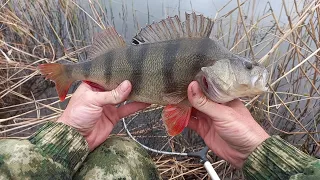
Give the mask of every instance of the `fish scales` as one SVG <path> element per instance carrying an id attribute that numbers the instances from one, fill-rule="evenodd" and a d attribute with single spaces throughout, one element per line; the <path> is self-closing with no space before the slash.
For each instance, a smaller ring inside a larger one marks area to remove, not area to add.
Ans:
<path id="1" fill-rule="evenodd" d="M 159 101 L 163 104 L 173 103 L 174 104 L 179 103 L 179 101 L 173 101 L 179 99 L 185 99 L 187 94 L 186 89 L 187 85 L 193 80 L 195 75 L 200 69 L 201 62 L 196 70 L 188 64 L 194 60 L 192 59 L 188 58 L 192 56 L 193 51 L 186 51 L 190 48 L 191 41 L 188 39 L 183 40 L 177 40 L 158 43 L 149 44 L 150 48 L 147 57 L 147 59 L 144 64 L 144 78 L 142 83 L 144 88 L 138 90 L 140 91 L 144 91 L 140 94 L 147 94 L 147 97 L 151 97 L 150 101 L 151 100 L 155 100 Z M 173 93 L 180 95 L 180 97 L 175 97 L 172 101 L 168 95 Z M 193 41 L 194 45 L 192 45 L 195 49 L 197 44 Z M 183 74 L 188 71 L 190 73 Z M 199 40 L 194 41 L 201 41 L 201 39 L 197 39 Z M 195 70 L 193 73 L 191 70 Z"/>
<path id="2" fill-rule="evenodd" d="M 103 75 L 105 83 L 107 84 L 111 82 L 112 76 L 112 69 L 114 68 L 112 68 L 115 62 L 114 63 L 115 57 L 114 59 L 115 53 L 114 51 L 109 51 L 111 52 L 108 52 L 105 58 L 109 60 L 107 61 L 105 60 L 102 67 L 103 67 L 104 71 Z M 102 56 L 101 58 L 103 58 Z"/>
<path id="3" fill-rule="evenodd" d="M 133 83 L 134 88 L 135 87 L 132 91 L 132 95 L 138 96 L 143 88 L 145 78 L 142 74 L 149 70 L 148 69 L 144 70 L 145 64 L 149 60 L 148 56 L 149 52 L 149 44 L 146 44 L 138 48 L 126 48 L 125 51 L 126 56 L 124 61 L 124 63 L 128 62 L 130 64 L 131 68 L 131 74 L 129 78 Z M 119 81 L 116 76 L 114 80 Z M 121 63 L 118 65 L 123 66 Z M 118 61 L 121 62 L 121 61 L 122 60 Z"/>
<path id="4" fill-rule="evenodd" d="M 176 80 L 176 76 L 177 78 L 178 74 L 174 72 L 175 68 L 175 62 L 177 62 L 177 58 L 179 58 L 178 54 L 180 49 L 181 43 L 181 41 L 177 41 L 174 43 L 167 43 L 164 48 L 163 55 L 162 73 L 163 77 L 162 78 L 163 88 L 163 92 L 166 93 L 171 93 L 176 91 L 178 87 L 177 86 L 178 82 Z"/>
<path id="5" fill-rule="evenodd" d="M 130 80 L 133 86 L 133 90 L 131 94 L 131 99 L 137 101 L 142 100 L 150 102 L 158 101 L 162 104 L 168 104 L 167 100 L 163 99 L 165 95 L 179 91 L 186 91 L 180 99 L 187 98 L 186 88 L 189 83 L 194 80 L 195 74 L 199 72 L 201 67 L 205 66 L 208 62 L 212 60 L 212 53 L 207 50 L 216 45 L 211 39 L 205 38 L 187 39 L 175 40 L 157 43 L 145 44 L 137 46 L 130 46 L 123 48 L 112 50 L 95 58 L 91 61 L 84 62 L 69 66 L 70 69 L 74 68 L 71 75 L 76 79 L 84 79 L 95 83 L 102 84 L 105 89 L 109 90 L 113 89 L 124 80 Z M 180 103 L 178 102 L 170 102 L 173 103 Z"/>
<path id="6" fill-rule="evenodd" d="M 198 39 L 189 39 L 175 40 L 158 43 L 149 44 L 150 48 L 147 56 L 147 60 L 145 60 L 143 71 L 145 77 L 141 83 L 143 88 L 138 90 L 143 92 L 141 94 L 152 98 L 149 100 L 155 100 L 162 101 L 161 104 L 166 104 L 170 103 L 174 104 L 179 103 L 179 101 L 171 102 L 169 97 L 165 96 L 172 93 L 181 95 L 174 100 L 187 98 L 187 92 L 186 92 L 188 84 L 194 79 L 196 74 L 200 71 L 201 67 L 205 66 L 216 58 L 227 57 L 231 57 L 230 53 L 221 54 L 217 57 L 209 50 L 217 45 L 215 42 L 208 38 L 200 38 Z M 162 73 L 158 70 L 160 66 Z M 168 99 L 163 102 L 163 97 L 164 98 Z"/>

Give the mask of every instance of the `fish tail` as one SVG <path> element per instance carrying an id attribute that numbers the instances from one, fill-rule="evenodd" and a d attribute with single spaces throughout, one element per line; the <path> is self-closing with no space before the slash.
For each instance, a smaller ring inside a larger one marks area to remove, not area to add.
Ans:
<path id="1" fill-rule="evenodd" d="M 74 80 L 75 79 L 70 78 L 66 73 L 65 66 L 61 64 L 55 63 L 50 63 L 48 64 L 42 64 L 38 66 L 39 69 L 42 75 L 45 75 L 46 79 L 49 79 L 55 82 L 57 92 L 59 96 L 60 101 L 64 101 L 65 98 L 68 92 L 69 88 Z"/>

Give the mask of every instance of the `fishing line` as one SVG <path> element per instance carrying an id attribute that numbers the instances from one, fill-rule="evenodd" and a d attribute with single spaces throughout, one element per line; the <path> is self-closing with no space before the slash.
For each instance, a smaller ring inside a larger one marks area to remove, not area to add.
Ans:
<path id="1" fill-rule="evenodd" d="M 216 180 L 220 180 L 220 179 L 213 167 L 207 158 L 206 155 L 209 150 L 209 149 L 207 146 L 202 149 L 202 150 L 195 152 L 186 153 L 172 152 L 165 151 L 159 150 L 154 149 L 147 146 L 141 143 L 136 139 L 134 138 L 127 127 L 127 125 L 125 121 L 125 118 L 122 118 L 123 125 L 126 132 L 132 140 L 133 140 L 145 149 L 152 152 L 157 153 L 168 155 L 184 156 L 200 158 L 200 159 L 208 173 L 211 178 L 211 179 Z M 135 116 L 131 117 L 131 121 L 132 120 L 138 116 L 138 114 Z M 128 103 L 126 102 L 124 102 L 124 105 Z"/>
<path id="2" fill-rule="evenodd" d="M 133 137 L 129 130 L 128 131 L 127 125 L 125 121 L 125 118 L 122 118 L 122 123 L 123 121 L 124 128 L 131 139 L 132 139 L 144 148 L 148 150 L 153 152 L 158 153 L 169 155 L 175 155 L 184 156 L 188 156 L 188 154 L 186 153 L 171 152 L 158 150 L 148 147 L 141 143 Z M 136 117 L 131 118 L 133 119 Z"/>

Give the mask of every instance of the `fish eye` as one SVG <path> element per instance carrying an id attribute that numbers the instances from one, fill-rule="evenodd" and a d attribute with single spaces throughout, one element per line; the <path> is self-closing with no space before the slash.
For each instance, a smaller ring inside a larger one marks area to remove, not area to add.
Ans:
<path id="1" fill-rule="evenodd" d="M 253 64 L 251 62 L 245 61 L 244 64 L 246 68 L 246 69 L 251 70 L 253 68 Z"/>

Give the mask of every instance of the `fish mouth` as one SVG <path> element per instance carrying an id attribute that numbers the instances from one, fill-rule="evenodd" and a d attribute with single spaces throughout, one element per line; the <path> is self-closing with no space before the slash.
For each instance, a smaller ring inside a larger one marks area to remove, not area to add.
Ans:
<path id="1" fill-rule="evenodd" d="M 267 84 L 268 76 L 268 72 L 269 71 L 265 70 L 263 72 L 258 75 L 252 76 L 250 80 L 247 84 L 239 84 L 235 83 L 234 88 L 231 94 L 236 97 L 243 97 L 248 96 L 246 97 L 251 97 L 262 94 L 264 92 L 268 90 Z"/>
<path id="2" fill-rule="evenodd" d="M 268 89 L 267 84 L 268 71 L 265 69 L 262 74 L 258 75 L 260 76 L 255 76 L 251 78 L 251 88 L 256 89 L 261 89 L 261 91 L 266 91 Z"/>

